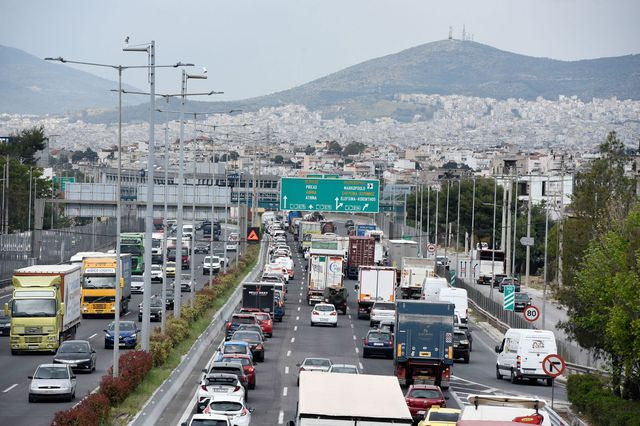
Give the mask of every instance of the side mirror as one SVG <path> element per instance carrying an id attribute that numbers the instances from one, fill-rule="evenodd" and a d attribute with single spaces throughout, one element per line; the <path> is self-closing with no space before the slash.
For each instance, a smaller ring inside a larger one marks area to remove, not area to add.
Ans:
<path id="1" fill-rule="evenodd" d="M 500 353 L 501 351 L 500 345 L 496 345 L 494 349 L 496 353 Z"/>
<path id="2" fill-rule="evenodd" d="M 103 330 L 105 333 L 109 331 L 107 329 L 103 329 Z"/>
<path id="3" fill-rule="evenodd" d="M 449 400 L 451 398 L 449 396 L 445 396 L 445 400 Z"/>
<path id="4" fill-rule="evenodd" d="M 357 283 L 354 287 L 355 290 L 358 290 L 359 289 L 359 285 Z"/>
<path id="5" fill-rule="evenodd" d="M 299 367 L 301 366 L 301 363 L 297 363 L 296 366 Z"/>
<path id="6" fill-rule="evenodd" d="M 249 411 L 251 413 L 253 413 L 255 410 L 255 408 L 250 408 Z"/>
<path id="7" fill-rule="evenodd" d="M 74 380 L 76 379 L 76 375 L 71 375 L 71 379 Z"/>
<path id="8" fill-rule="evenodd" d="M 200 370 L 204 373 L 207 373 L 207 370 L 205 369 Z"/>

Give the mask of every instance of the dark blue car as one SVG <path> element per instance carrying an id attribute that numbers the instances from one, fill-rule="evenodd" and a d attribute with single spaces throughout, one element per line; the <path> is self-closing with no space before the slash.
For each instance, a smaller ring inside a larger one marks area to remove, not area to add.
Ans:
<path id="1" fill-rule="evenodd" d="M 281 322 L 283 317 L 285 314 L 284 302 L 280 299 L 280 297 L 276 295 L 274 305 L 273 319 L 276 321 Z"/>
<path id="2" fill-rule="evenodd" d="M 137 335 L 140 330 L 137 327 L 136 323 L 133 321 L 120 321 L 119 340 L 119 347 L 131 348 L 135 348 L 137 344 Z M 105 336 L 104 345 L 105 349 L 112 349 L 114 344 L 114 321 L 104 330 Z"/>
<path id="3" fill-rule="evenodd" d="M 393 356 L 393 339 L 392 334 L 388 331 L 378 329 L 368 330 L 367 336 L 363 340 L 363 357 L 366 358 L 372 356 L 382 356 L 392 358 Z"/>

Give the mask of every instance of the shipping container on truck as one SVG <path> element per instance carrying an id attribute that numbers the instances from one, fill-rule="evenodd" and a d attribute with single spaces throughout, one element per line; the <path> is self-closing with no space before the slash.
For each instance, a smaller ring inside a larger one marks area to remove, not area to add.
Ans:
<path id="1" fill-rule="evenodd" d="M 264 312 L 272 314 L 274 313 L 274 285 L 269 283 L 243 283 L 242 302 L 242 308 L 259 309 Z"/>
<path id="2" fill-rule="evenodd" d="M 343 286 L 343 269 L 344 255 L 342 251 L 338 249 L 331 249 L 311 248 L 309 252 L 307 302 L 309 305 L 322 302 L 324 298 L 324 291 L 326 287 L 334 287 L 338 288 Z M 329 241 L 323 244 L 330 244 Z"/>
<path id="3" fill-rule="evenodd" d="M 435 303 L 419 300 L 397 300 L 396 305 L 396 314 L 394 356 L 394 366 L 395 374 L 401 386 L 415 384 L 433 384 L 445 389 L 449 387 L 453 358 L 454 313 L 455 305 L 448 303 Z"/>
<path id="4" fill-rule="evenodd" d="M 83 318 L 93 315 L 115 315 L 116 285 L 117 281 L 116 276 L 116 255 L 110 254 L 100 256 L 84 258 L 82 266 L 82 292 L 81 309 Z M 128 304 L 131 298 L 131 256 L 128 254 L 121 254 L 121 265 L 122 269 L 120 285 L 120 314 L 124 314 L 128 309 Z"/>
<path id="5" fill-rule="evenodd" d="M 375 252 L 374 261 L 376 265 L 382 266 L 384 262 L 384 246 L 383 242 L 384 234 L 382 230 L 365 230 L 364 236 L 373 238 L 375 241 Z"/>
<path id="6" fill-rule="evenodd" d="M 395 298 L 396 278 L 397 271 L 394 267 L 374 266 L 361 266 L 359 270 L 358 289 L 358 319 L 364 318 L 368 319 L 374 302 L 393 302 Z"/>
<path id="7" fill-rule="evenodd" d="M 10 346 L 12 354 L 23 352 L 39 352 L 46 351 L 55 353 L 62 341 L 75 338 L 77 328 L 81 321 L 81 267 L 77 265 L 35 265 L 14 271 L 12 282 L 14 287 L 11 313 Z M 5 314 L 8 314 L 9 305 L 5 304 Z"/>
<path id="8" fill-rule="evenodd" d="M 375 240 L 370 237 L 363 237 L 351 236 L 349 239 L 349 247 L 348 252 L 346 273 L 348 278 L 353 279 L 358 278 L 358 271 L 360 266 L 365 266 L 374 265 L 375 261 Z"/>
<path id="9" fill-rule="evenodd" d="M 436 263 L 434 259 L 421 258 L 415 257 L 404 257 L 402 260 L 402 270 L 400 280 L 401 299 L 420 299 L 422 294 L 424 281 L 426 277 L 431 277 L 435 276 Z"/>

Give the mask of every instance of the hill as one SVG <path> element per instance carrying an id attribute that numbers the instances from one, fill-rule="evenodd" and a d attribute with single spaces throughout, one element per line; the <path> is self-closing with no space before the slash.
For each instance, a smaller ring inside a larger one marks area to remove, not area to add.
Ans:
<path id="1" fill-rule="evenodd" d="M 101 108 L 110 109 L 117 105 L 117 94 L 109 91 L 117 87 L 117 83 L 61 64 L 48 62 L 15 48 L 0 45 L 0 112 L 22 114 L 59 114 L 87 109 Z M 140 103 L 127 100 L 128 105 Z"/>

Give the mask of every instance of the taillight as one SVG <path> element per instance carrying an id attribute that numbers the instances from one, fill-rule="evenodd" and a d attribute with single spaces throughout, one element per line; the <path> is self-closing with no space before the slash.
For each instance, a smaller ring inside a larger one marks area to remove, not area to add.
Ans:
<path id="1" fill-rule="evenodd" d="M 368 338 L 365 338 L 364 343 L 364 345 L 369 345 L 369 343 Z"/>
<path id="2" fill-rule="evenodd" d="M 231 327 L 231 323 L 227 323 L 226 325 L 226 329 L 229 330 Z"/>
<path id="3" fill-rule="evenodd" d="M 521 356 L 518 355 L 516 358 L 516 366 L 519 370 L 521 366 Z"/>
<path id="4" fill-rule="evenodd" d="M 334 311 L 330 313 L 330 316 L 336 316 L 337 314 L 338 313 Z"/>
<path id="5" fill-rule="evenodd" d="M 301 371 L 305 371 L 304 367 L 300 367 L 298 371 L 301 372 Z"/>
<path id="6" fill-rule="evenodd" d="M 318 315 L 320 314 L 316 311 L 312 311 L 312 315 Z"/>
<path id="7" fill-rule="evenodd" d="M 240 390 L 241 389 L 241 385 L 240 387 L 239 385 L 235 387 L 233 391 L 234 392 L 236 392 Z"/>
<path id="8" fill-rule="evenodd" d="M 250 366 L 247 368 L 247 372 L 249 373 L 253 373 L 254 371 L 254 367 Z"/>
<path id="9" fill-rule="evenodd" d="M 207 390 L 208 392 L 207 386 L 203 385 L 201 385 L 201 389 L 206 392 Z"/>
<path id="10" fill-rule="evenodd" d="M 544 422 L 544 417 L 540 414 L 539 413 L 535 413 L 528 416 L 522 416 L 514 418 L 512 421 L 518 423 L 522 423 L 536 425 L 540 425 Z"/>

